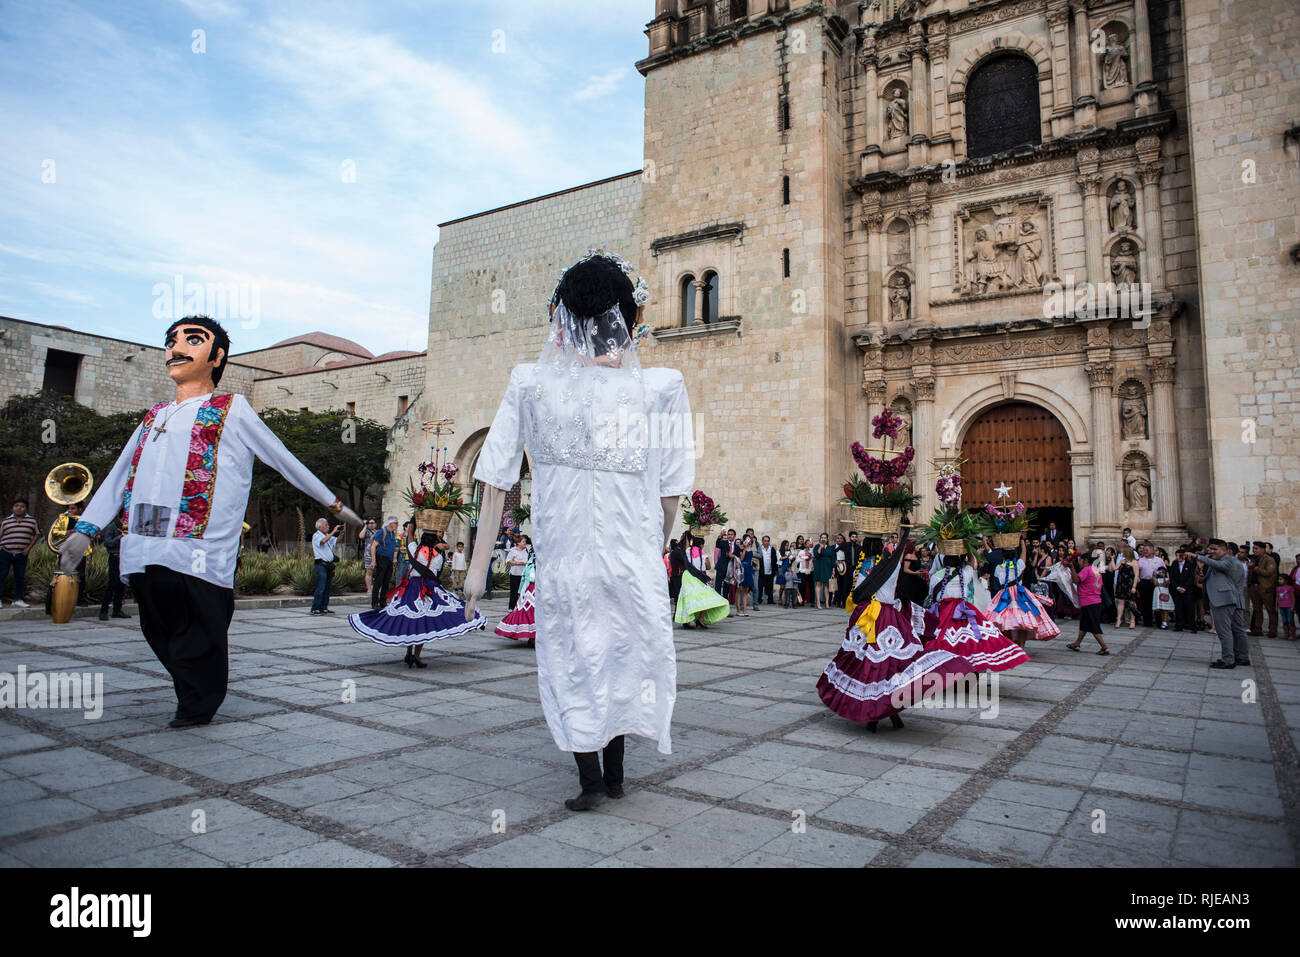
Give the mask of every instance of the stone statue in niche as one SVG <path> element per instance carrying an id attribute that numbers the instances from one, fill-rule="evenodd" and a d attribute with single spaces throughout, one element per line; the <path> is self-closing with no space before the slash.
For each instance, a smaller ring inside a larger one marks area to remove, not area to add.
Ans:
<path id="1" fill-rule="evenodd" d="M 1129 69 L 1128 54 L 1126 46 L 1121 44 L 1117 34 L 1112 33 L 1107 36 L 1105 52 L 1102 57 L 1102 85 L 1103 89 L 1123 88 L 1129 85 Z"/>
<path id="2" fill-rule="evenodd" d="M 911 300 L 910 285 L 907 277 L 900 274 L 893 277 L 890 283 L 890 291 L 889 296 L 891 320 L 905 322 L 910 318 L 910 306 Z"/>
<path id="3" fill-rule="evenodd" d="M 1132 231 L 1135 227 L 1136 215 L 1134 195 L 1126 180 L 1119 180 L 1109 204 L 1110 214 L 1110 224 L 1112 231 L 1117 232 Z"/>
<path id="4" fill-rule="evenodd" d="M 889 139 L 904 137 L 908 134 L 908 107 L 902 89 L 896 87 L 886 109 L 886 134 Z"/>
<path id="5" fill-rule="evenodd" d="M 1043 276 L 1040 265 L 1043 249 L 1042 237 L 1036 230 L 1032 221 L 1026 220 L 1021 224 L 1016 257 L 1019 286 L 1037 287 L 1043 285 Z"/>
<path id="6" fill-rule="evenodd" d="M 895 448 L 903 449 L 912 444 L 912 435 L 913 423 L 910 406 L 901 401 L 894 405 L 894 414 L 901 422 L 898 431 L 898 440 L 893 444 Z"/>
<path id="7" fill-rule="evenodd" d="M 1133 462 L 1129 464 L 1124 475 L 1124 492 L 1126 508 L 1131 512 L 1149 512 L 1151 483 L 1144 466 L 1140 463 Z"/>
<path id="8" fill-rule="evenodd" d="M 1120 409 L 1121 421 L 1121 439 L 1145 439 L 1148 435 L 1148 411 L 1145 398 L 1136 387 L 1131 387 L 1125 391 L 1121 403 Z"/>
<path id="9" fill-rule="evenodd" d="M 1139 279 L 1139 273 L 1137 257 L 1137 248 L 1130 240 L 1124 240 L 1115 246 L 1112 255 L 1111 264 L 1112 282 L 1121 287 L 1137 283 Z"/>
<path id="10" fill-rule="evenodd" d="M 888 265 L 894 266 L 907 264 L 910 260 L 910 229 L 907 223 L 901 219 L 894 219 L 888 228 L 887 235 L 887 247 Z"/>

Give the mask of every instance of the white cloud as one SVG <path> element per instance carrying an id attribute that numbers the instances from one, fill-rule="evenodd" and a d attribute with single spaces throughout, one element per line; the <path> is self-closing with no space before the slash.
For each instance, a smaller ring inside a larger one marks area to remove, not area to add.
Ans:
<path id="1" fill-rule="evenodd" d="M 593 100 L 608 95 L 616 90 L 619 85 L 629 72 L 627 68 L 620 67 L 599 75 L 590 77 L 585 85 L 570 96 L 570 102 L 583 102 Z"/>

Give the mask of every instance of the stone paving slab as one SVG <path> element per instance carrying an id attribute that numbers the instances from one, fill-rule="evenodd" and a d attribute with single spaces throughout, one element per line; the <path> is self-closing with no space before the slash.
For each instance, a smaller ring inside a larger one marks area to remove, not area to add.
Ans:
<path id="1" fill-rule="evenodd" d="M 1142 629 L 1113 635 L 1111 657 L 1071 655 L 1060 641 L 1030 644 L 1031 664 L 1000 676 L 997 716 L 990 721 L 976 710 L 911 709 L 901 730 L 883 727 L 875 735 L 828 712 L 816 697 L 815 682 L 843 636 L 843 613 L 767 607 L 704 632 L 678 630 L 679 682 L 671 756 L 636 738 L 627 743 L 627 797 L 572 815 L 561 804 L 577 790 L 573 760 L 554 747 L 538 706 L 533 653 L 483 632 L 428 646 L 423 671 L 406 670 L 395 652 L 358 639 L 342 619 L 314 619 L 298 607 L 237 610 L 231 631 L 231 692 L 215 724 L 179 732 L 165 728 L 175 704 L 168 680 L 132 622 L 77 619 L 64 627 L 30 617 L 0 623 L 0 673 L 87 671 L 103 676 L 103 715 L 96 721 L 71 708 L 0 710 L 0 866 L 216 867 L 562 866 L 639 867 L 1296 866 L 1300 834 L 1296 750 L 1300 737 L 1300 646 L 1254 638 L 1254 668 L 1210 673 L 1207 640 Z M 495 621 L 506 609 L 498 599 L 485 609 Z"/>

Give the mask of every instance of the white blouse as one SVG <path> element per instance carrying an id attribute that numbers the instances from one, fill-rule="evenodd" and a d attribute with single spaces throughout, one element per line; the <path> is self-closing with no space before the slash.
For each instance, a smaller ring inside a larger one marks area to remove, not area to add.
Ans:
<path id="1" fill-rule="evenodd" d="M 190 471 L 192 444 L 196 455 L 202 456 L 204 443 L 193 428 L 200 409 L 212 398 L 211 394 L 156 409 L 150 430 L 141 445 L 142 421 L 84 512 L 77 529 L 90 535 L 116 519 L 128 504 L 125 499 L 133 457 L 140 450 L 130 496 L 127 531 L 121 539 L 120 566 L 122 580 L 157 564 L 224 588 L 232 588 L 255 457 L 273 468 L 295 487 L 328 508 L 338 501 L 332 492 L 287 450 L 242 395 L 234 395 L 216 433 L 214 469 Z M 190 494 L 188 509 L 181 509 L 186 491 Z"/>

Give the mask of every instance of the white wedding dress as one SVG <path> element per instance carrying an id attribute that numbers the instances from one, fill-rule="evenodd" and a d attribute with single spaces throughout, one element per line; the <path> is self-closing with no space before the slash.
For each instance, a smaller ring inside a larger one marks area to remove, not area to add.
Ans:
<path id="1" fill-rule="evenodd" d="M 676 691 L 675 649 L 662 556 L 664 518 L 660 498 L 690 494 L 695 479 L 689 401 L 680 371 L 639 368 L 633 347 L 619 365 L 594 364 L 590 357 L 556 354 L 557 330 L 574 329 L 561 306 L 542 362 L 516 367 L 477 464 L 474 478 L 506 490 L 518 482 L 525 444 L 529 451 L 533 484 L 531 508 L 536 572 L 536 645 L 540 701 L 557 747 L 568 752 L 597 752 L 616 736 L 629 734 L 651 738 L 661 753 L 671 753 L 670 726 Z"/>

